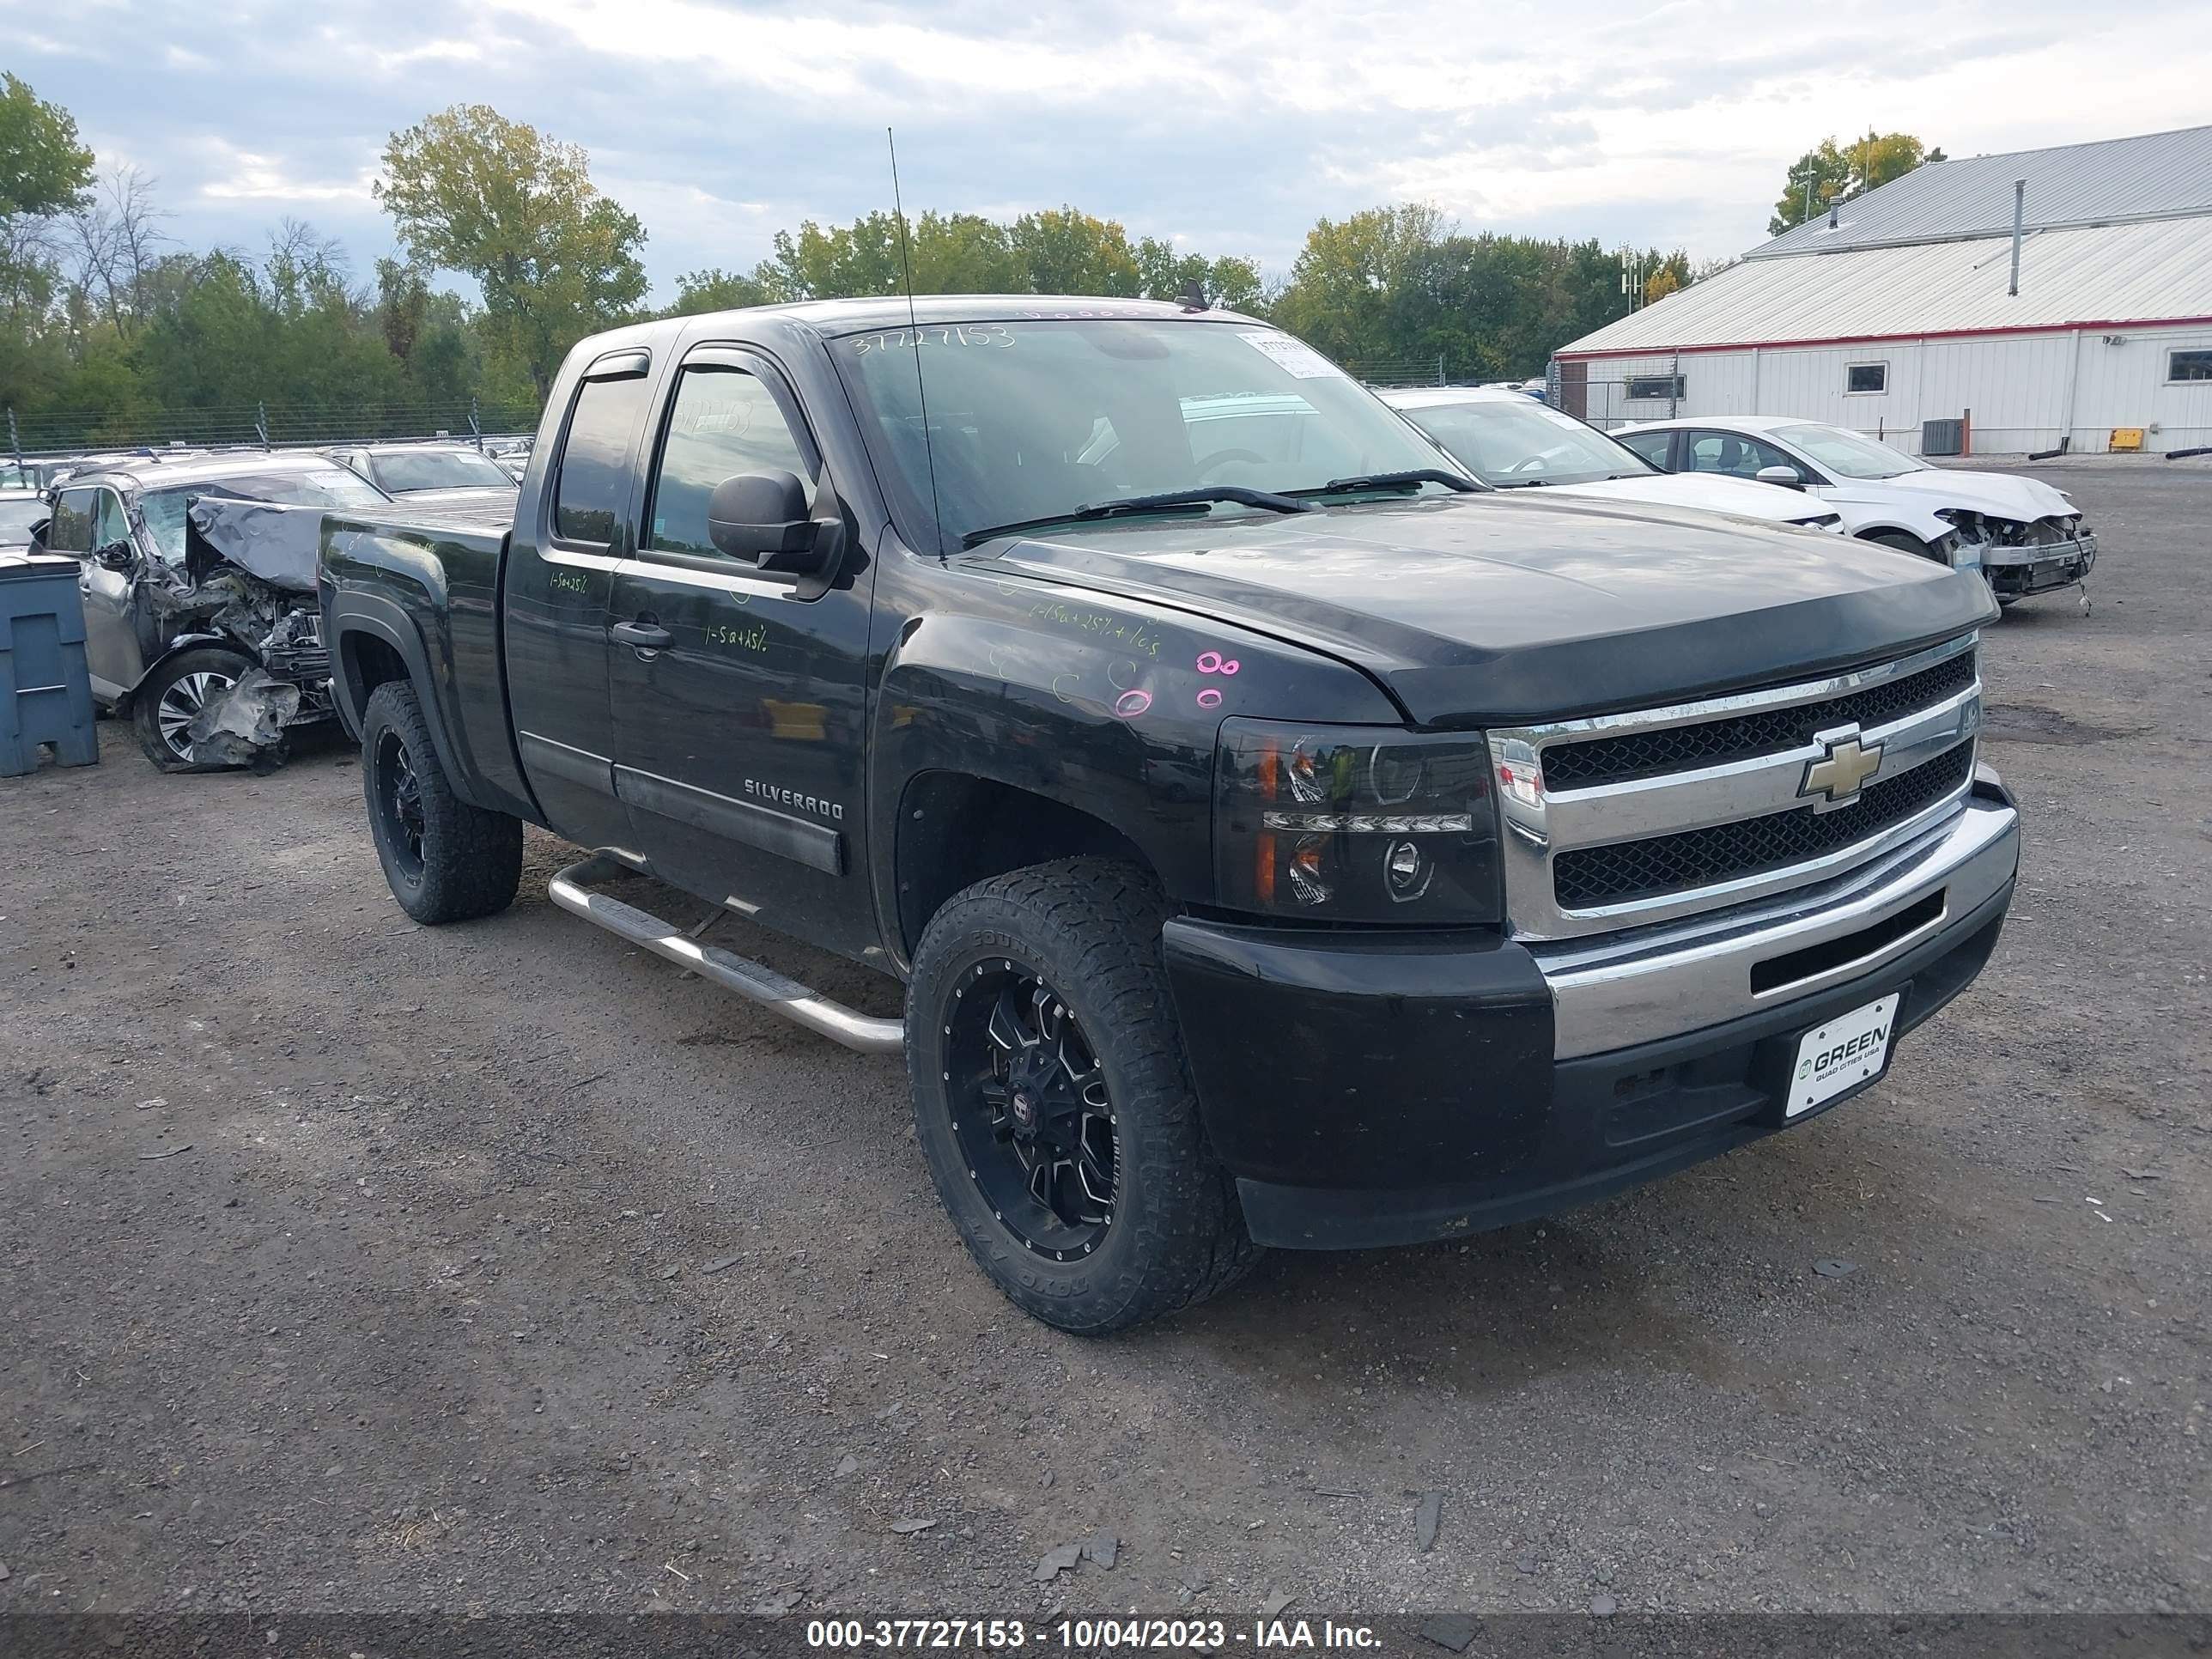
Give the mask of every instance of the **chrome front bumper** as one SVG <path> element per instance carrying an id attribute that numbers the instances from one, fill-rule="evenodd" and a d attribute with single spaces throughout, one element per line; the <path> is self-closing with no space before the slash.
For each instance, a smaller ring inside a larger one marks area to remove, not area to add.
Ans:
<path id="1" fill-rule="evenodd" d="M 1836 880 L 1721 913 L 1601 939 L 1565 940 L 1528 946 L 1552 992 L 1555 1017 L 1555 1060 L 1568 1060 L 1692 1031 L 1765 1010 L 1870 972 L 1977 910 L 2014 878 L 2019 853 L 2018 814 L 1999 797 L 1976 790 L 1946 823 Z M 1843 950 L 1819 952 L 1806 973 L 1754 989 L 1754 969 L 1802 951 L 1840 942 Z M 1940 894 L 1940 903 L 1905 931 L 1882 925 Z M 1856 935 L 1869 936 L 1863 952 L 1849 948 Z M 1977 779 L 1995 776 L 1978 766 Z"/>

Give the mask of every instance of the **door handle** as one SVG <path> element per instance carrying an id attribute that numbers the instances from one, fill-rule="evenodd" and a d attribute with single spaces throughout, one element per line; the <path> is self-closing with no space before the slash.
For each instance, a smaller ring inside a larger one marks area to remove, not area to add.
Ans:
<path id="1" fill-rule="evenodd" d="M 610 629 L 612 639 L 641 649 L 659 649 L 672 645 L 673 635 L 647 617 L 635 621 L 619 623 Z"/>

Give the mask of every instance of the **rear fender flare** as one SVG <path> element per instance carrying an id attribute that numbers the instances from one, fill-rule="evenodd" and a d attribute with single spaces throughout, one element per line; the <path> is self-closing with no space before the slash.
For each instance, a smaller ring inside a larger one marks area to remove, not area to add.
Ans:
<path id="1" fill-rule="evenodd" d="M 358 592 L 344 593 L 328 605 L 325 619 L 333 680 L 334 703 L 349 733 L 358 738 L 370 691 L 356 683 L 355 659 L 347 648 L 348 635 L 369 636 L 392 647 L 399 656 L 408 680 L 422 702 L 438 758 L 454 793 L 471 805 L 504 811 L 477 799 L 455 755 L 426 648 L 416 623 L 401 607 L 382 596 Z"/>

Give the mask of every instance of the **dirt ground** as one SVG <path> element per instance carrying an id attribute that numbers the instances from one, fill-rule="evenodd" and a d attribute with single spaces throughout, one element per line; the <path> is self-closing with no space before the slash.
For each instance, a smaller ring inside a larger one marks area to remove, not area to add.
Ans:
<path id="1" fill-rule="evenodd" d="M 369 847 L 352 758 L 333 741 L 269 776 L 161 777 L 110 724 L 100 767 L 0 781 L 0 1610 L 744 1609 L 1000 1614 L 1194 1608 L 1246 1619 L 1276 1594 L 1306 1609 L 2204 1610 L 2212 1601 L 2207 1311 L 2212 946 L 2212 465 L 2146 463 L 2058 471 L 2105 537 L 2091 616 L 2065 596 L 2015 606 L 1987 643 L 1988 756 L 2021 794 L 2029 838 L 2016 912 L 1985 978 L 1902 1051 L 1887 1085 L 1833 1115 L 1638 1193 L 1462 1244 L 1337 1258 L 1277 1253 L 1239 1292 L 1166 1324 L 1106 1342 L 1063 1338 L 1016 1315 L 971 1267 L 927 1187 L 896 1064 L 837 1050 L 552 908 L 544 878 L 570 854 L 534 835 L 522 898 L 506 917 L 437 932 L 414 927 L 390 900 Z M 889 988 L 730 922 L 716 938 L 847 995 Z M 1041 1584 L 1042 1554 L 1104 1529 L 1119 1547 Z M 1442 1494 L 1434 1548 L 1416 1547 L 1419 1505 Z"/>

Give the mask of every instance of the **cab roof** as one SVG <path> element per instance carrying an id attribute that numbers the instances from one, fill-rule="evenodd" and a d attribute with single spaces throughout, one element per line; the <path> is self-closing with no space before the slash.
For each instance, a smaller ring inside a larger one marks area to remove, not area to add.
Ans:
<path id="1" fill-rule="evenodd" d="M 631 325 L 590 337 L 595 355 L 629 347 L 656 346 L 679 331 L 721 318 L 743 318 L 751 325 L 780 321 L 799 324 L 829 337 L 908 326 L 910 322 L 937 325 L 1040 320 L 1131 320 L 1229 323 L 1256 327 L 1272 326 L 1262 319 L 1225 309 L 1188 310 L 1178 303 L 1119 297 L 1024 295 L 893 295 L 792 302 L 683 316 Z"/>

